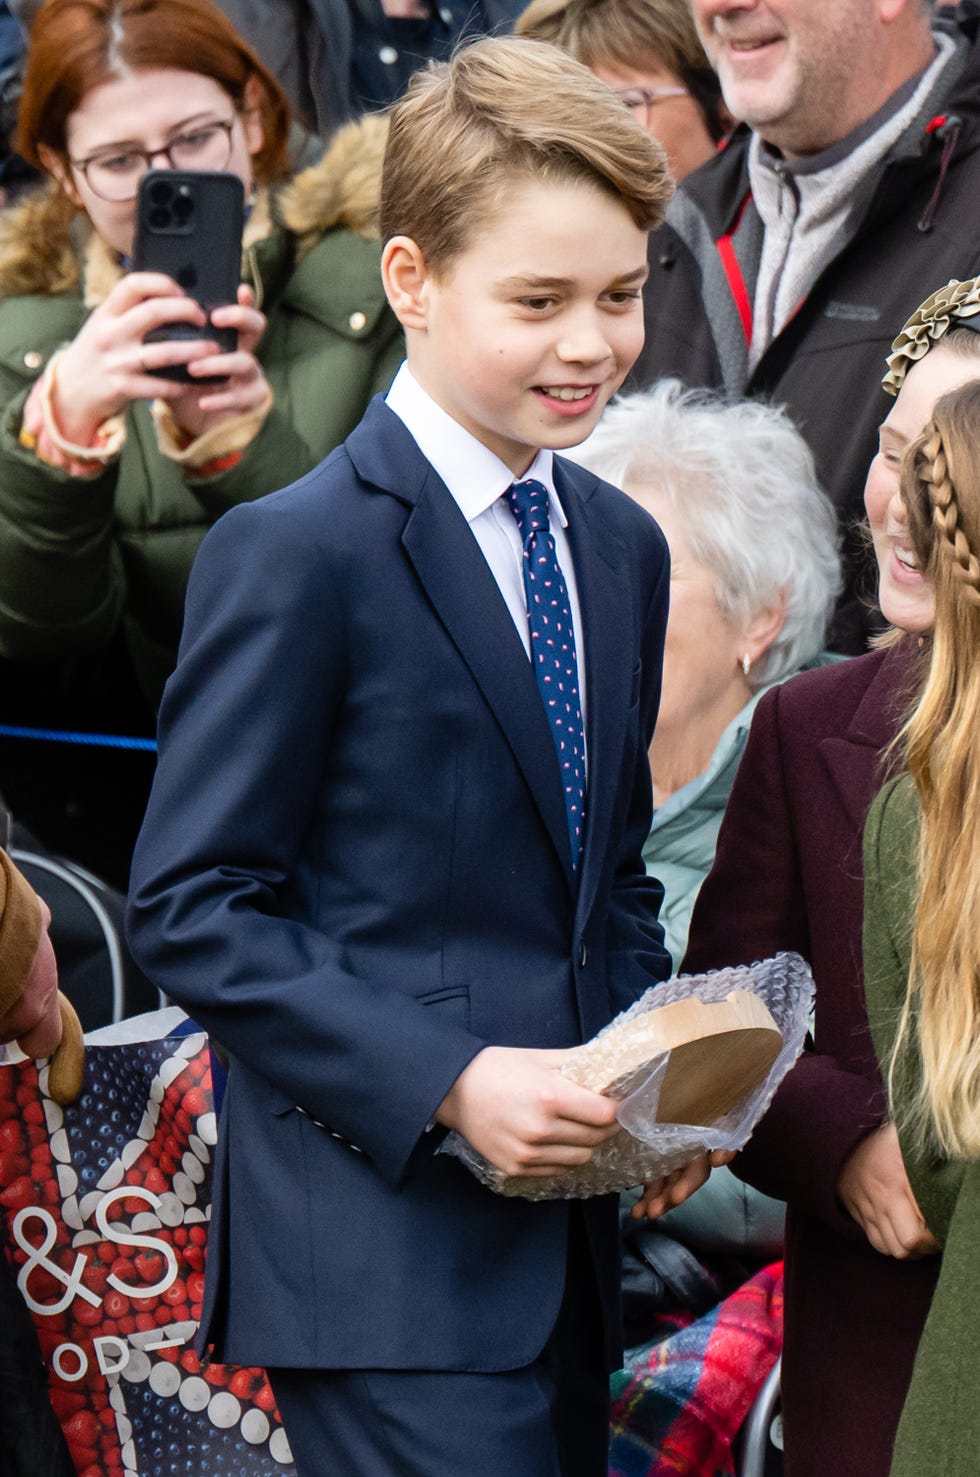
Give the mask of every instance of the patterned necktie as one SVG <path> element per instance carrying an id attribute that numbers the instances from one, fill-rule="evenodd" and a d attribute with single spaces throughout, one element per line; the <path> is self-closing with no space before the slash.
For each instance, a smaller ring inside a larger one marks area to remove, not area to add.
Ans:
<path id="1" fill-rule="evenodd" d="M 585 795 L 585 748 L 572 613 L 568 593 L 558 561 L 548 515 L 548 490 L 538 481 L 528 480 L 513 484 L 506 496 L 518 525 L 523 545 L 523 574 L 528 613 L 532 662 L 546 711 L 560 767 L 567 816 L 573 870 L 577 869 L 582 843 Z"/>

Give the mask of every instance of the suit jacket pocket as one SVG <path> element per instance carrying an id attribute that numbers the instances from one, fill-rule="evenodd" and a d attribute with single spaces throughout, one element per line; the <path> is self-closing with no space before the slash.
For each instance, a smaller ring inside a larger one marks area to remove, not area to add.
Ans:
<path id="1" fill-rule="evenodd" d="M 442 987 L 420 994 L 416 998 L 421 1005 L 435 1008 L 448 1020 L 464 1029 L 469 1029 L 470 1015 L 469 991 L 464 987 L 457 984 Z"/>
<path id="2" fill-rule="evenodd" d="M 454 984 L 433 989 L 414 997 L 421 1006 L 436 1009 L 446 1020 L 468 1031 L 470 1022 L 470 1010 L 469 993 L 465 986 Z M 266 1078 L 252 1078 L 253 1083 L 257 1082 L 263 1098 L 262 1107 L 273 1116 L 282 1118 L 291 1112 L 303 1113 L 320 1127 L 332 1133 L 330 1126 L 313 1117 L 287 1094 Z"/>

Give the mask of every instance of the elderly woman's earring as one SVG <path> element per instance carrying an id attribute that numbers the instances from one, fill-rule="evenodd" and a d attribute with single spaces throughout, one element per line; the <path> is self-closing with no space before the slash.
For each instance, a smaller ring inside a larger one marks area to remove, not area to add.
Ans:
<path id="1" fill-rule="evenodd" d="M 750 672 L 752 663 L 749 653 L 745 652 L 742 656 L 741 661 L 741 666 L 744 676 L 748 679 Z"/>

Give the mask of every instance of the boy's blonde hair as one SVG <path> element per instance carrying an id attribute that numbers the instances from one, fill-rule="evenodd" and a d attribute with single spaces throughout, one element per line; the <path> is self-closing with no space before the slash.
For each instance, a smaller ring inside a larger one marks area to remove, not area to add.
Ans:
<path id="1" fill-rule="evenodd" d="M 642 130 L 613 92 L 574 59 L 548 44 L 511 38 L 487 38 L 460 50 L 449 64 L 431 63 L 413 77 L 405 94 L 392 110 L 381 187 L 381 239 L 404 235 L 416 242 L 430 270 L 444 269 L 489 224 L 503 190 L 520 179 L 587 182 L 618 199 L 641 230 L 660 224 L 673 187 L 662 148 Z M 583 242 L 589 240 L 590 222 L 582 219 Z"/>

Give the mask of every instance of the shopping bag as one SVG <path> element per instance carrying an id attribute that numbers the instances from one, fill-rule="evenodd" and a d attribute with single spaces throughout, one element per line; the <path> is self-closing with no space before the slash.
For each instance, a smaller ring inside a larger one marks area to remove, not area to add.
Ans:
<path id="1" fill-rule="evenodd" d="M 268 1380 L 262 1370 L 200 1363 L 191 1346 L 199 1324 L 211 1203 L 212 1157 L 217 1135 L 208 1040 L 173 1008 L 87 1035 L 84 1092 L 76 1105 L 61 1109 L 46 1093 L 47 1066 L 23 1060 L 0 1065 L 0 1245 L 32 1316 L 49 1376 L 50 1397 L 80 1477 L 295 1477 L 295 1469 Z"/>

